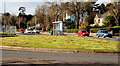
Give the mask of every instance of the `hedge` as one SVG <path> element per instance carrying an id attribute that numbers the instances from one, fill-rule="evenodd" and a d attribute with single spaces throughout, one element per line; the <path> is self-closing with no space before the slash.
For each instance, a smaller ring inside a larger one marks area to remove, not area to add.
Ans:
<path id="1" fill-rule="evenodd" d="M 119 32 L 120 28 L 118 27 L 108 27 L 106 28 L 92 28 L 90 29 L 90 33 L 97 33 L 98 30 L 105 30 L 109 31 L 113 30 L 113 32 L 114 30 L 113 35 L 118 36 L 119 36 Z"/>
<path id="2" fill-rule="evenodd" d="M 0 33 L 0 35 L 17 35 L 14 33 Z"/>
<path id="3" fill-rule="evenodd" d="M 80 30 L 78 29 L 67 29 L 63 31 L 66 31 L 64 32 L 72 33 L 76 33 Z"/>
<path id="4" fill-rule="evenodd" d="M 91 28 L 90 31 L 92 33 L 97 33 L 98 30 L 105 30 L 107 28 Z"/>

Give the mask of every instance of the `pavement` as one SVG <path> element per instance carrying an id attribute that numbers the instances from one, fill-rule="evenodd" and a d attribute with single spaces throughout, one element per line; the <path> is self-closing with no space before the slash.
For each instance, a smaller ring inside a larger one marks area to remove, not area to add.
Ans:
<path id="1" fill-rule="evenodd" d="M 31 51 L 15 50 L 10 50 L 0 49 L 1 52 L 2 50 L 2 55 L 3 65 L 18 64 L 32 64 L 30 65 L 37 64 L 60 64 L 58 65 L 63 64 L 80 64 L 90 66 L 90 65 L 94 66 L 93 65 L 97 66 L 100 65 L 98 66 L 109 65 L 118 66 L 119 59 L 119 55 L 112 55 L 96 54 L 91 54 L 77 53 L 79 54 L 73 53 L 64 53 L 48 52 L 35 51 Z"/>

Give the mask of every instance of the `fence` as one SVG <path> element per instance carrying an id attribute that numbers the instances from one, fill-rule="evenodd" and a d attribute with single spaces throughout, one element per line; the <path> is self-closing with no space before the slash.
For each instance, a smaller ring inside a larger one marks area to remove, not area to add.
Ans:
<path id="1" fill-rule="evenodd" d="M 0 28 L 0 32 L 9 33 L 16 33 L 16 26 L 6 26 L 6 29 L 5 26 L 1 27 Z"/>

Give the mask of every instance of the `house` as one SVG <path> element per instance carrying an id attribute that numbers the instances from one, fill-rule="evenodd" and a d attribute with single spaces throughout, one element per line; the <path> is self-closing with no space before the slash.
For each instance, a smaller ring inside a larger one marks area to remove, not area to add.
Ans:
<path id="1" fill-rule="evenodd" d="M 98 24 L 100 26 L 104 25 L 103 24 L 104 18 L 103 14 L 96 14 L 96 15 L 94 19 L 94 24 L 97 25 Z"/>

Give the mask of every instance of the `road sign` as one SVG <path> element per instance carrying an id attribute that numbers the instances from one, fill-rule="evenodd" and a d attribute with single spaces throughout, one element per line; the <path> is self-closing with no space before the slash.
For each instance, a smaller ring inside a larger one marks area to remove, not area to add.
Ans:
<path id="1" fill-rule="evenodd" d="M 72 16 L 71 21 L 75 21 L 75 16 Z"/>

